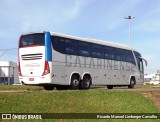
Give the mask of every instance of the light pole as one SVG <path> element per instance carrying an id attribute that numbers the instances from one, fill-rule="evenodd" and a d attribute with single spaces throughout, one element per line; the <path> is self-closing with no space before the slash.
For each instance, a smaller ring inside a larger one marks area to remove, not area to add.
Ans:
<path id="1" fill-rule="evenodd" d="M 127 16 L 129 17 L 124 17 L 124 18 L 129 20 L 129 46 L 131 46 L 131 24 L 130 20 L 136 17 L 132 16 Z"/>

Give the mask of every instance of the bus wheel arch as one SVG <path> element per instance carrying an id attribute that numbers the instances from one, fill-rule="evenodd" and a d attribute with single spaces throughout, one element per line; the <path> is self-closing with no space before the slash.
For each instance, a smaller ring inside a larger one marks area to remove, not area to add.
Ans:
<path id="1" fill-rule="evenodd" d="M 128 88 L 134 88 L 135 84 L 136 86 L 136 81 L 135 76 L 131 76 L 130 81 L 130 85 L 129 83 Z"/>
<path id="2" fill-rule="evenodd" d="M 92 79 L 91 75 L 87 73 L 88 74 L 84 74 L 83 76 L 83 80 L 81 82 L 81 88 L 83 89 L 87 89 L 85 90 L 89 89 L 92 84 Z"/>
<path id="3" fill-rule="evenodd" d="M 80 75 L 77 73 L 73 73 L 71 77 L 71 78 L 70 82 L 71 80 L 70 85 L 70 89 L 75 90 L 77 90 L 79 88 L 80 84 Z"/>

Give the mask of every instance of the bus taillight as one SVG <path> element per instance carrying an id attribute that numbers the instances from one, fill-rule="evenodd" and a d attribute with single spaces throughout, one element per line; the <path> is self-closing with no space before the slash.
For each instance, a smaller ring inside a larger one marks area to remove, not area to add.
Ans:
<path id="1" fill-rule="evenodd" d="M 46 75 L 50 73 L 50 70 L 48 61 L 45 61 L 44 70 L 44 71 L 42 75 L 42 76 Z"/>

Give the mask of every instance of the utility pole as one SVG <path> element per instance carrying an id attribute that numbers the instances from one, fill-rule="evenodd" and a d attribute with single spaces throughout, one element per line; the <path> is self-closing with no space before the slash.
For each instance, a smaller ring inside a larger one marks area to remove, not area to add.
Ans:
<path id="1" fill-rule="evenodd" d="M 13 50 L 17 50 L 17 48 L 10 48 L 8 49 L 0 49 L 1 52 L 2 50 L 2 53 L 0 55 L 1 58 L 7 51 Z"/>

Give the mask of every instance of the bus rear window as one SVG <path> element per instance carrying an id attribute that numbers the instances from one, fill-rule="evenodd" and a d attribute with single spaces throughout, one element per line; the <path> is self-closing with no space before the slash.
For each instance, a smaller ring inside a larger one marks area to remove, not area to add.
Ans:
<path id="1" fill-rule="evenodd" d="M 22 36 L 20 40 L 20 49 L 21 47 L 34 46 L 44 46 L 45 42 L 45 34 L 43 33 L 39 33 L 37 34 L 31 34 Z"/>

